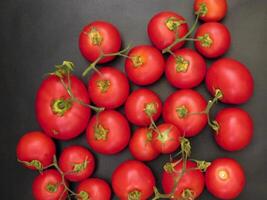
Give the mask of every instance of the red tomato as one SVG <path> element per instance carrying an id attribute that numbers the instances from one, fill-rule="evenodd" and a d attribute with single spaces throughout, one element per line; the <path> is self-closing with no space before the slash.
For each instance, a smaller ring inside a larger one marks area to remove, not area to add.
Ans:
<path id="1" fill-rule="evenodd" d="M 181 38 L 187 34 L 188 30 L 188 26 L 186 22 L 185 21 L 184 17 L 174 12 L 168 11 L 162 11 L 153 16 L 151 20 L 149 22 L 147 29 L 148 35 L 151 41 L 158 49 L 162 50 L 169 46 L 170 45 L 175 41 L 176 32 L 178 33 L 178 37 Z M 171 50 L 173 51 L 179 48 L 184 45 L 184 41 L 177 43 Z"/>
<path id="2" fill-rule="evenodd" d="M 118 30 L 115 26 L 108 22 L 102 21 L 94 21 L 84 27 L 80 34 L 79 41 L 79 47 L 82 54 L 87 60 L 92 62 L 96 60 L 100 55 L 101 53 L 102 52 L 106 54 L 114 53 L 119 51 L 121 46 L 121 38 L 120 34 Z M 105 63 L 110 61 L 114 59 L 116 57 L 114 56 L 109 56 L 101 59 L 98 63 Z"/>
<path id="3" fill-rule="evenodd" d="M 60 199 L 65 200 L 67 196 L 67 191 L 62 183 L 62 178 L 61 174 L 57 171 L 53 169 L 50 169 L 43 172 L 37 176 L 34 180 L 32 187 L 34 199 L 39 200 L 58 200 Z M 67 185 L 67 182 L 64 183 Z"/>
<path id="4" fill-rule="evenodd" d="M 121 200 L 127 200 L 131 199 L 146 200 L 153 194 L 153 188 L 155 185 L 155 179 L 153 174 L 149 167 L 146 166 L 146 165 L 139 161 L 133 160 L 128 160 L 119 165 L 115 170 L 112 175 L 112 186 L 115 193 L 119 198 Z"/>
<path id="5" fill-rule="evenodd" d="M 146 126 L 150 124 L 151 122 L 150 118 L 152 117 L 155 122 L 160 116 L 162 109 L 162 103 L 160 99 L 156 93 L 150 90 L 146 89 L 137 89 L 131 93 L 126 101 L 125 106 L 125 113 L 129 121 L 134 124 L 138 126 Z"/>
<path id="6" fill-rule="evenodd" d="M 158 132 L 155 131 L 153 134 L 153 138 L 152 143 L 154 148 L 159 152 L 165 154 L 169 154 L 177 150 L 180 145 L 180 138 L 182 134 L 178 128 L 172 124 L 170 123 L 163 123 L 158 126 Z"/>
<path id="7" fill-rule="evenodd" d="M 157 156 L 158 158 L 159 152 L 153 147 L 152 142 L 152 137 L 153 131 L 147 128 L 138 128 L 136 130 L 131 138 L 129 145 L 129 149 L 134 158 L 138 160 L 145 161 L 149 161 L 154 160 Z"/>
<path id="8" fill-rule="evenodd" d="M 187 89 L 183 89 L 185 90 L 180 90 L 170 95 L 166 100 L 163 109 L 163 117 L 164 121 L 168 123 L 172 123 L 178 127 L 181 130 L 185 137 L 191 137 L 197 135 L 204 128 L 207 123 L 207 118 L 206 114 L 189 114 L 192 113 L 196 113 L 201 112 L 205 110 L 207 104 L 205 100 L 202 95 L 197 92 L 193 90 Z"/>
<path id="9" fill-rule="evenodd" d="M 195 51 L 194 50 L 185 48 L 186 49 L 181 49 L 174 52 L 176 58 L 172 55 L 170 55 L 168 59 L 167 59 L 165 72 L 167 79 L 174 87 L 186 89 L 184 88 L 191 88 L 195 87 L 200 84 L 203 80 L 205 76 L 206 70 L 206 64 L 204 59 Z"/>
<path id="10" fill-rule="evenodd" d="M 252 119 L 249 115 L 248 113 L 241 109 L 237 108 L 227 108 L 222 110 L 217 114 L 215 119 L 219 126 L 219 129 L 217 133 L 215 133 L 215 139 L 217 143 L 221 147 L 226 150 L 231 151 L 235 151 L 240 150 L 246 147 L 251 141 L 253 133 L 253 123 Z"/>
<path id="11" fill-rule="evenodd" d="M 83 147 L 82 146 L 74 145 L 75 146 L 70 146 L 64 149 L 61 154 L 59 158 L 59 166 L 61 170 L 65 173 L 66 173 L 65 178 L 70 181 L 75 182 L 81 181 L 87 178 L 92 174 L 95 167 L 95 161 L 94 157 L 90 151 Z"/>
<path id="12" fill-rule="evenodd" d="M 196 163 L 191 161 L 187 161 L 186 164 L 186 169 L 190 171 L 185 172 L 175 189 L 174 195 L 176 199 L 180 199 L 188 190 L 193 194 L 194 198 L 191 199 L 195 199 L 200 196 L 200 195 L 203 191 L 205 183 L 204 177 L 203 173 L 199 170 L 197 169 L 193 170 L 189 170 L 189 169 L 194 168 L 196 168 Z M 166 194 L 171 194 L 169 193 L 173 192 L 174 185 L 179 176 L 179 171 L 180 173 L 182 172 L 182 168 L 183 162 L 178 163 L 175 167 L 174 166 L 175 172 L 170 172 L 164 171 L 162 175 L 162 185 L 163 189 Z"/>
<path id="13" fill-rule="evenodd" d="M 134 83 L 138 85 L 148 85 L 153 83 L 160 79 L 164 71 L 165 66 L 165 62 L 163 57 L 161 53 L 155 48 L 151 46 L 147 45 L 141 45 L 135 47 L 130 51 L 128 55 L 131 58 L 127 58 L 125 62 L 125 70 L 130 80 Z"/>
<path id="14" fill-rule="evenodd" d="M 125 75 L 125 74 L 116 69 L 112 67 L 103 67 L 99 70 L 101 74 L 95 72 L 91 77 L 89 80 L 88 85 L 89 96 L 96 105 L 100 107 L 104 107 L 108 109 L 116 108 L 122 105 L 126 100 L 129 94 L 129 84 L 128 80 Z"/>
<path id="15" fill-rule="evenodd" d="M 208 168 L 205 175 L 205 180 L 206 186 L 208 191 L 216 197 L 222 199 L 228 200 L 232 199 L 236 199 L 243 189 L 245 184 L 245 176 L 244 172 L 242 168 L 238 162 L 232 159 L 228 158 L 219 158 L 215 160 L 214 160 Z"/>
<path id="16" fill-rule="evenodd" d="M 229 58 L 223 58 L 214 62 L 208 70 L 206 77 L 206 85 L 210 93 L 213 95 L 215 94 L 215 90 L 218 89 L 222 92 L 223 97 L 220 100 L 225 103 L 236 104 L 241 104 L 247 102 L 253 94 L 254 84 L 253 78 L 250 72 L 246 67 L 246 66 L 239 62 L 233 59 Z"/>
<path id="17" fill-rule="evenodd" d="M 68 101 L 70 97 L 68 93 L 62 84 L 59 78 L 54 75 L 51 75 L 43 81 L 37 93 L 35 105 L 37 120 L 44 131 L 48 135 L 54 138 L 64 140 L 68 140 L 73 138 L 77 136 L 83 132 L 86 127 L 91 114 L 91 112 L 89 108 L 80 104 L 76 102 L 72 102 Z M 76 77 L 72 75 L 70 79 L 71 81 L 71 89 L 75 97 L 80 100 L 87 104 L 89 103 L 89 98 L 86 87 L 84 86 L 83 82 Z M 64 78 L 65 83 L 68 84 L 67 78 Z"/>
<path id="18" fill-rule="evenodd" d="M 27 167 L 27 168 L 35 170 L 36 169 L 40 169 L 49 165 L 53 163 L 53 157 L 56 153 L 56 148 L 54 143 L 52 139 L 41 132 L 37 131 L 32 131 L 34 132 L 29 132 L 22 136 L 19 141 L 16 148 L 17 158 L 20 161 L 26 162 L 28 163 L 23 165 Z"/>
<path id="19" fill-rule="evenodd" d="M 85 197 L 89 197 L 87 199 L 97 200 L 110 200 L 111 198 L 111 191 L 110 187 L 107 182 L 99 178 L 91 178 L 85 180 L 80 183 L 79 184 L 77 187 L 76 193 L 80 194 L 82 196 L 77 198 L 79 200 L 81 200 L 86 199 Z"/>
<path id="20" fill-rule="evenodd" d="M 116 111 L 112 110 L 106 110 L 93 117 L 89 123 L 86 133 L 87 141 L 90 147 L 95 151 L 99 153 L 106 154 L 115 154 L 123 150 L 128 144 L 130 137 L 130 128 L 128 122 L 123 115 Z"/>
<path id="21" fill-rule="evenodd" d="M 195 0 L 194 3 L 194 10 L 197 12 L 202 5 L 203 3 L 205 6 L 206 14 L 200 16 L 200 19 L 206 22 L 210 22 L 219 21 L 225 17 L 227 10 L 227 0 Z"/>
<path id="22" fill-rule="evenodd" d="M 215 58 L 220 56 L 227 52 L 230 47 L 231 41 L 231 36 L 229 31 L 227 27 L 224 25 L 220 23 L 214 22 L 209 22 L 201 25 L 199 27 L 196 31 L 195 38 L 198 40 L 193 44 L 195 44 L 195 48 L 204 56 L 208 58 Z"/>

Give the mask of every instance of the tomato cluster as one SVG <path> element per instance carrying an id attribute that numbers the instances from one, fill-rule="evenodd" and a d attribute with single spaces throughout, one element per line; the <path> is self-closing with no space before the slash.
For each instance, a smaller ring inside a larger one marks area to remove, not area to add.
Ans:
<path id="1" fill-rule="evenodd" d="M 37 120 L 43 131 L 28 132 L 19 141 L 17 147 L 17 160 L 26 167 L 40 172 L 33 182 L 33 197 L 38 200 L 56 200 L 74 197 L 81 200 L 110 200 L 112 193 L 109 184 L 103 179 L 91 177 L 95 169 L 96 159 L 88 149 L 79 145 L 68 146 L 56 157 L 56 147 L 53 139 L 70 140 L 85 132 L 87 143 L 95 153 L 106 154 L 117 154 L 128 146 L 134 160 L 127 160 L 119 165 L 113 173 L 111 183 L 113 191 L 121 200 L 146 200 L 154 194 L 153 200 L 164 198 L 171 199 L 191 200 L 199 197 L 205 186 L 209 192 L 219 199 L 235 199 L 243 189 L 245 184 L 245 174 L 239 162 L 229 158 L 218 158 L 211 162 L 190 159 L 191 149 L 189 138 L 197 136 L 207 124 L 213 130 L 216 143 L 225 150 L 230 151 L 243 150 L 250 142 L 253 135 L 253 122 L 248 112 L 236 107 L 222 109 L 216 116 L 214 120 L 210 119 L 210 111 L 217 101 L 237 105 L 247 102 L 253 94 L 253 77 L 245 65 L 232 58 L 219 58 L 229 50 L 231 42 L 231 35 L 227 27 L 219 22 L 227 13 L 227 0 L 195 0 L 194 7 L 196 20 L 190 29 L 184 17 L 177 13 L 168 11 L 162 11 L 153 16 L 147 26 L 148 35 L 153 45 L 142 45 L 121 49 L 121 36 L 119 31 L 114 25 L 104 21 L 95 21 L 84 27 L 79 36 L 79 47 L 82 55 L 91 63 L 85 70 L 83 75 L 87 74 L 90 70 L 94 70 L 88 81 L 88 87 L 73 73 L 74 63 L 65 60 L 62 65 L 56 65 L 56 70 L 43 81 L 36 96 L 35 107 Z M 145 88 L 140 88 L 130 92 L 129 80 L 139 86 L 146 86 L 157 82 L 165 72 L 168 82 L 178 90 L 169 95 L 163 103 L 157 93 Z M 170 154 L 170 160 L 165 163 L 161 180 L 164 193 L 160 193 L 156 186 L 156 180 L 151 170 L 144 162 L 156 159 L 160 154 Z M 99 68 L 95 65 L 113 60 L 117 56 L 125 57 L 125 73 L 109 65 Z M 193 89 L 204 81 L 213 98 L 208 101 L 198 92 Z M 182 48 L 187 41 L 193 41 L 196 49 Z M 217 58 L 208 69 L 204 58 Z M 79 182 L 74 192 L 69 186 L 69 182 Z M 124 105 L 124 114 L 114 110 Z M 131 136 L 131 124 L 138 126 Z M 164 123 L 156 124 L 162 114 Z M 170 54 L 166 61 L 162 55 L 166 53 Z M 198 20 L 205 22 L 197 28 Z M 196 28 L 194 38 L 190 37 Z"/>

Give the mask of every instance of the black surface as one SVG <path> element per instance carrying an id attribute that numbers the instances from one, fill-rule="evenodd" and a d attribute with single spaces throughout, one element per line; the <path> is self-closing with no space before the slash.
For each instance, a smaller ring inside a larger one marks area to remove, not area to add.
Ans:
<path id="1" fill-rule="evenodd" d="M 70 60 L 76 63 L 76 74 L 80 74 L 87 64 L 85 60 L 80 54 L 77 43 L 79 32 L 85 24 L 98 19 L 107 20 L 115 24 L 120 30 L 124 43 L 132 42 L 134 45 L 150 43 L 146 31 L 146 27 L 149 20 L 156 12 L 163 10 L 172 10 L 182 14 L 191 25 L 194 18 L 192 12 L 193 0 L 155 0 L 151 1 L 137 0 L 26 0 L 7 0 L 0 3 L 0 33 L 1 47 L 0 62 L 1 82 L 0 86 L 1 96 L 1 142 L 0 147 L 1 157 L 1 199 L 10 200 L 16 199 L 25 200 L 33 199 L 31 192 L 31 185 L 36 173 L 22 167 L 16 162 L 15 147 L 18 140 L 25 132 L 39 129 L 34 112 L 34 103 L 35 95 L 45 73 L 52 70 L 54 64 L 59 64 L 64 60 Z M 251 145 L 241 152 L 229 153 L 220 149 L 214 142 L 210 129 L 206 128 L 200 135 L 192 139 L 193 157 L 199 159 L 213 160 L 217 157 L 225 156 L 237 159 L 244 167 L 247 179 L 246 187 L 238 199 L 244 200 L 263 199 L 267 197 L 267 176 L 266 172 L 267 160 L 266 154 L 267 150 L 266 135 L 267 131 L 266 80 L 267 73 L 266 60 L 266 42 L 267 0 L 231 0 L 227 17 L 222 22 L 229 27 L 232 37 L 231 49 L 225 56 L 236 58 L 246 64 L 253 74 L 255 81 L 255 90 L 254 97 L 247 103 L 241 106 L 252 115 L 255 123 L 255 134 Z M 93 175 L 103 178 L 110 179 L 112 172 L 119 163 L 131 157 L 127 149 L 118 155 L 114 156 L 107 156 L 97 155 L 97 169 Z M 167 84 L 165 77 L 149 88 L 159 93 L 163 101 L 174 89 Z M 157 176 L 157 183 L 161 182 L 159 176 L 162 164 L 167 157 L 162 156 L 149 164 Z M 80 137 L 70 142 L 62 142 L 58 145 L 60 150 L 65 146 L 75 143 L 87 146 L 84 134 Z M 109 64 L 123 70 L 124 59 L 119 58 Z M 203 84 L 197 88 L 208 100 L 209 96 Z M 205 191 L 199 199 L 216 199 Z M 230 105 L 218 104 L 214 112 L 222 108 Z"/>

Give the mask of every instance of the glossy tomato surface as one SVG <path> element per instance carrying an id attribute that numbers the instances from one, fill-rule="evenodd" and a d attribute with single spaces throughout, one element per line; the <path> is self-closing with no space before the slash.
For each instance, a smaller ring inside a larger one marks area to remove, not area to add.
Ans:
<path id="1" fill-rule="evenodd" d="M 67 101 L 71 98 L 61 82 L 59 78 L 54 75 L 49 75 L 42 83 L 38 90 L 35 102 L 35 109 L 37 120 L 44 131 L 48 135 L 54 138 L 62 140 L 68 140 L 76 137 L 84 131 L 86 127 L 91 114 L 90 108 L 79 103 L 74 101 L 68 105 Z M 82 81 L 75 76 L 73 74 L 70 78 L 71 85 L 71 89 L 75 97 L 86 104 L 90 104 L 89 96 L 87 90 Z M 66 76 L 64 79 L 65 84 L 69 84 Z"/>
<path id="2" fill-rule="evenodd" d="M 82 54 L 88 61 L 92 62 L 95 61 L 100 55 L 102 51 L 105 54 L 114 53 L 119 51 L 121 46 L 121 37 L 119 32 L 117 28 L 112 24 L 108 22 L 104 21 L 94 21 L 84 27 L 80 34 L 79 41 L 79 47 Z M 98 63 L 105 63 L 110 61 L 114 59 L 116 57 L 112 56 L 108 56 L 101 59 Z"/>
<path id="3" fill-rule="evenodd" d="M 126 100 L 129 94 L 129 83 L 124 73 L 113 67 L 101 67 L 99 70 L 100 74 L 96 72 L 90 77 L 88 84 L 88 89 L 89 95 L 93 103 L 99 107 L 103 107 L 107 109 L 113 109 L 118 107 L 122 105 Z"/>
<path id="4" fill-rule="evenodd" d="M 242 191 L 245 185 L 245 175 L 243 170 L 240 164 L 236 161 L 232 159 L 228 158 L 217 158 L 216 160 L 212 161 L 211 165 L 208 168 L 205 175 L 205 180 L 206 186 L 208 191 L 216 197 L 220 199 L 230 200 L 231 199 L 236 199 Z"/>

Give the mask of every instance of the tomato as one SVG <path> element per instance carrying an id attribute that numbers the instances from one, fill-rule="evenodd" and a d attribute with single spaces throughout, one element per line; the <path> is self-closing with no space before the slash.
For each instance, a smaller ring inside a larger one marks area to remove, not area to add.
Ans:
<path id="1" fill-rule="evenodd" d="M 192 194 L 194 198 L 187 198 L 190 199 L 195 199 L 200 196 L 200 195 L 203 191 L 205 183 L 205 181 L 203 173 L 198 169 L 191 170 L 189 169 L 195 168 L 197 167 L 196 163 L 191 161 L 186 161 L 186 168 L 188 171 L 184 173 L 184 174 L 178 183 L 178 185 L 174 188 L 176 180 L 178 179 L 179 175 L 182 171 L 183 162 L 181 162 L 174 167 L 175 172 L 173 171 L 168 172 L 164 170 L 163 174 L 162 175 L 162 186 L 165 193 L 168 194 L 172 193 L 174 189 L 174 198 L 179 199 L 183 196 L 185 196 L 188 192 Z"/>
<path id="2" fill-rule="evenodd" d="M 95 72 L 90 78 L 88 83 L 88 87 L 89 95 L 94 104 L 95 104 L 100 107 L 104 107 L 108 109 L 111 109 L 116 108 L 122 105 L 126 100 L 129 94 L 129 84 L 128 80 L 125 75 L 125 74 L 116 69 L 112 67 L 103 67 L 99 70 L 101 74 Z"/>
<path id="3" fill-rule="evenodd" d="M 34 199 L 39 200 L 56 200 L 60 199 L 65 200 L 67 196 L 67 191 L 62 183 L 62 177 L 60 173 L 54 169 L 50 169 L 44 171 L 35 178 L 32 187 Z M 68 185 L 68 184 L 65 180 L 65 184 Z"/>
<path id="4" fill-rule="evenodd" d="M 230 151 L 235 151 L 240 150 L 246 147 L 251 141 L 253 134 L 253 123 L 252 119 L 249 115 L 248 113 L 241 109 L 237 108 L 227 108 L 222 110 L 216 115 L 215 119 L 218 124 L 219 128 L 218 132 L 216 133 L 215 134 L 215 139 L 217 144 L 224 149 Z"/>
<path id="5" fill-rule="evenodd" d="M 127 200 L 132 199 L 145 200 L 149 198 L 153 193 L 153 188 L 155 185 L 155 179 L 153 174 L 149 167 L 146 166 L 146 165 L 139 161 L 133 160 L 128 160 L 119 165 L 115 170 L 112 175 L 112 185 L 114 192 L 118 197 L 121 200 Z"/>
<path id="6" fill-rule="evenodd" d="M 193 90 L 188 89 L 184 89 L 175 92 L 168 97 L 165 102 L 163 109 L 163 118 L 165 122 L 174 124 L 181 130 L 185 137 L 191 137 L 197 135 L 204 128 L 207 123 L 207 118 L 206 114 L 193 114 L 204 111 L 207 105 L 207 103 L 202 95 L 197 92 Z"/>
<path id="7" fill-rule="evenodd" d="M 178 128 L 172 124 L 170 123 L 164 123 L 162 124 L 161 124 L 157 127 L 158 131 L 155 131 L 153 134 L 153 138 L 152 143 L 154 148 L 161 153 L 165 154 L 169 154 L 177 150 L 180 145 L 180 138 L 182 134 Z"/>
<path id="8" fill-rule="evenodd" d="M 219 21 L 224 18 L 227 12 L 227 0 L 195 0 L 194 3 L 194 10 L 197 12 L 202 4 L 203 4 L 206 6 L 205 10 L 207 11 L 206 14 L 200 16 L 200 19 L 206 22 L 210 22 Z"/>
<path id="9" fill-rule="evenodd" d="M 92 62 L 96 60 L 101 54 L 102 51 L 105 55 L 106 54 L 114 53 L 119 51 L 121 46 L 121 38 L 120 34 L 118 30 L 115 26 L 108 22 L 104 21 L 94 21 L 84 27 L 80 34 L 79 41 L 79 47 L 82 54 L 87 60 Z M 114 56 L 108 56 L 103 58 L 97 63 L 105 63 L 110 61 L 114 59 L 116 57 Z"/>
<path id="10" fill-rule="evenodd" d="M 83 147 L 82 146 L 74 145 L 75 146 L 70 146 L 64 149 L 61 154 L 59 158 L 59 166 L 61 170 L 65 173 L 66 173 L 65 178 L 70 181 L 75 182 L 81 181 L 87 178 L 92 174 L 95 167 L 95 161 L 94 157 L 90 151 Z"/>
<path id="11" fill-rule="evenodd" d="M 201 25 L 200 25 L 196 31 L 195 35 L 195 39 L 197 39 L 198 40 L 193 43 L 195 44 L 195 48 L 204 56 L 208 58 L 215 58 L 220 56 L 226 53 L 230 47 L 231 41 L 231 36 L 229 31 L 227 27 L 224 25 L 220 23 L 214 22 L 209 22 Z"/>
<path id="12" fill-rule="evenodd" d="M 147 128 L 143 127 L 144 128 L 140 128 L 136 129 L 132 137 L 131 138 L 129 145 L 129 149 L 134 158 L 141 161 L 149 161 L 154 160 L 157 156 L 158 158 L 159 152 L 153 147 L 152 142 L 152 137 L 153 131 Z"/>
<path id="13" fill-rule="evenodd" d="M 123 115 L 116 111 L 112 110 L 106 110 L 93 117 L 89 123 L 86 133 L 87 141 L 90 147 L 95 151 L 99 153 L 106 154 L 115 154 L 123 150 L 128 144 L 130 137 L 130 128 L 128 122 Z"/>
<path id="14" fill-rule="evenodd" d="M 214 160 L 208 168 L 205 175 L 205 180 L 206 186 L 208 191 L 216 197 L 218 198 L 227 200 L 228 199 L 236 199 L 242 191 L 245 185 L 245 176 L 244 171 L 238 162 L 232 159 L 228 158 L 219 158 L 215 160 Z"/>
<path id="15" fill-rule="evenodd" d="M 22 136 L 19 141 L 16 148 L 17 160 L 24 162 L 28 162 L 23 165 L 27 167 L 27 168 L 35 170 L 36 169 L 40 169 L 49 165 L 53 163 L 53 157 L 56 153 L 56 147 L 52 139 L 44 134 L 44 133 L 37 131 L 32 131 L 34 132 L 29 132 Z"/>
<path id="16" fill-rule="evenodd" d="M 250 99 L 253 94 L 254 84 L 253 78 L 250 72 L 246 67 L 246 66 L 241 63 L 240 62 L 230 58 L 223 58 L 214 62 L 208 70 L 206 77 L 206 87 L 213 96 L 218 88 L 224 96 L 219 100 L 225 103 L 236 104 L 240 104 L 244 103 Z"/>
<path id="17" fill-rule="evenodd" d="M 107 182 L 99 178 L 89 178 L 91 179 L 87 179 L 81 182 L 77 187 L 76 193 L 80 194 L 82 196 L 77 198 L 78 200 L 82 200 L 87 198 L 81 198 L 83 197 L 88 197 L 87 199 L 98 200 L 110 200 L 111 198 L 111 191 L 110 187 Z"/>
<path id="18" fill-rule="evenodd" d="M 159 118 L 162 110 L 162 103 L 160 99 L 156 93 L 150 90 L 146 89 L 137 89 L 131 93 L 126 101 L 125 106 L 125 112 L 126 116 L 130 122 L 138 126 L 146 126 L 150 124 L 151 122 L 151 118 L 155 121 Z"/>
<path id="19" fill-rule="evenodd" d="M 79 103 L 75 102 L 70 102 L 70 96 L 58 77 L 54 75 L 49 75 L 42 83 L 37 93 L 35 104 L 35 108 L 37 120 L 44 131 L 48 135 L 54 138 L 64 140 L 68 140 L 73 138 L 77 136 L 83 132 L 86 127 L 91 114 L 90 108 L 84 106 Z M 71 84 L 71 89 L 75 97 L 81 101 L 87 104 L 90 102 L 87 90 L 82 81 L 72 74 L 70 78 Z M 66 76 L 64 79 L 65 84 L 69 84 Z"/>
<path id="20" fill-rule="evenodd" d="M 153 16 L 151 20 L 149 22 L 147 29 L 148 35 L 151 41 L 158 49 L 163 50 L 174 42 L 176 38 L 176 31 L 178 36 L 180 38 L 181 38 L 187 34 L 188 30 L 188 26 L 186 22 L 185 21 L 184 17 L 174 12 L 168 11 L 162 11 Z M 184 41 L 177 43 L 171 50 L 173 51 L 179 48 L 184 45 Z"/>
<path id="21" fill-rule="evenodd" d="M 165 66 L 165 62 L 163 57 L 161 53 L 155 48 L 149 45 L 140 45 L 131 49 L 131 50 L 128 55 L 130 57 L 126 59 L 125 64 L 125 70 L 130 80 L 134 83 L 138 85 L 148 85 L 153 83 L 160 79 L 164 71 Z"/>
<path id="22" fill-rule="evenodd" d="M 168 59 L 167 59 L 165 72 L 167 80 L 175 87 L 180 88 L 186 89 L 187 88 L 192 88 L 198 86 L 203 80 L 205 76 L 206 70 L 206 64 L 204 59 L 195 51 L 191 49 L 186 48 L 182 49 L 181 49 L 174 52 L 175 57 L 171 54 Z"/>

